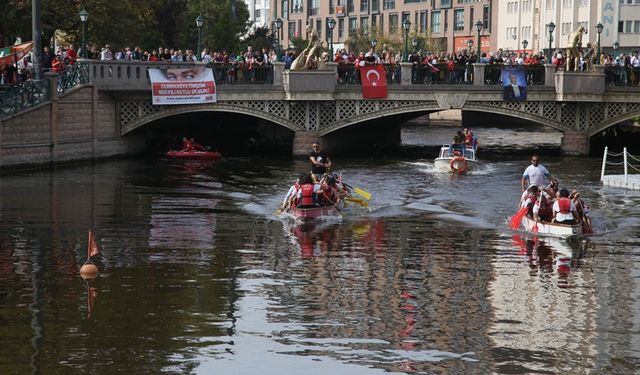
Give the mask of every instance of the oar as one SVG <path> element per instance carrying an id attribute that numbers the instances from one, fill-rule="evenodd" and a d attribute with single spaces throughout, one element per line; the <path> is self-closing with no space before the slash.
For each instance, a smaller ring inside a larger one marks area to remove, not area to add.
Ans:
<path id="1" fill-rule="evenodd" d="M 532 228 L 532 232 L 534 233 L 538 233 L 539 231 L 538 224 L 537 220 L 536 220 L 533 227 Z"/>
<path id="2" fill-rule="evenodd" d="M 511 229 L 518 229 L 518 228 L 523 217 L 527 214 L 528 210 L 528 207 L 522 207 L 511 219 L 510 225 Z"/>
<path id="3" fill-rule="evenodd" d="M 351 202 L 359 205 L 364 208 L 368 207 L 368 202 L 365 200 L 359 198 L 348 196 L 343 199 L 346 201 Z"/>
<path id="4" fill-rule="evenodd" d="M 338 212 L 342 215 L 342 214 L 341 210 L 337 207 L 337 204 L 330 199 L 327 194 L 323 191 L 323 195 L 329 202 L 330 203 L 335 207 Z"/>
<path id="5" fill-rule="evenodd" d="M 357 194 L 361 196 L 367 200 L 370 200 L 372 196 L 372 194 L 360 188 L 356 187 L 354 187 L 348 184 L 343 182 L 343 186 L 344 185 L 349 188 L 350 188 Z"/>

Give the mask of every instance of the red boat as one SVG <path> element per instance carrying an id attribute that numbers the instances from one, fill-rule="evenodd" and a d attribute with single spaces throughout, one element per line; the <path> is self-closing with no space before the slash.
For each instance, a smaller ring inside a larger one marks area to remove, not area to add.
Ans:
<path id="1" fill-rule="evenodd" d="M 221 154 L 215 151 L 200 151 L 194 150 L 190 151 L 174 150 L 169 150 L 166 155 L 173 158 L 196 159 L 201 159 L 216 160 L 221 158 Z"/>
<path id="2" fill-rule="evenodd" d="M 320 206 L 318 207 L 300 208 L 296 207 L 292 207 L 287 210 L 287 213 L 293 216 L 295 219 L 303 221 L 309 221 L 317 219 L 323 217 L 342 217 L 341 212 L 334 206 Z"/>

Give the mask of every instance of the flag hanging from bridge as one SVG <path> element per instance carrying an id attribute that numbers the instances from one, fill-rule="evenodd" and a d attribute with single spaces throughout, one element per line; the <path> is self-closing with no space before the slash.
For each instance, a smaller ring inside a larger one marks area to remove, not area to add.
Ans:
<path id="1" fill-rule="evenodd" d="M 181 67 L 177 68 L 148 69 L 152 88 L 152 104 L 157 105 L 198 104 L 216 102 L 216 86 L 212 70 L 211 68 L 197 67 Z"/>
<path id="2" fill-rule="evenodd" d="M 363 98 L 387 98 L 387 89 L 386 74 L 384 66 L 379 64 L 375 65 L 367 65 L 360 67 L 360 73 L 362 85 L 362 90 Z"/>

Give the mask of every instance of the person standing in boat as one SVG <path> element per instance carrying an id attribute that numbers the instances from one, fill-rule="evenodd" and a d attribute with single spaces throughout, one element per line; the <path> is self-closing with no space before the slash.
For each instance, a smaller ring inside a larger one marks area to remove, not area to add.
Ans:
<path id="1" fill-rule="evenodd" d="M 312 146 L 312 150 L 309 155 L 309 159 L 311 163 L 312 170 L 312 174 L 316 177 L 316 181 L 320 181 L 320 180 L 324 174 L 330 171 L 332 163 L 328 155 L 322 151 L 321 151 L 319 142 L 314 142 Z"/>
<path id="2" fill-rule="evenodd" d="M 465 149 L 465 136 L 462 131 L 457 131 L 456 135 L 454 137 L 453 142 L 449 147 L 449 153 L 452 157 L 453 155 L 454 149 L 456 149 L 460 151 L 462 156 L 464 156 L 466 150 Z"/>
<path id="3" fill-rule="evenodd" d="M 547 168 L 540 164 L 540 158 L 538 154 L 534 154 L 531 159 L 531 164 L 525 170 L 522 176 L 521 181 L 521 190 L 524 192 L 527 188 L 527 186 L 534 185 L 541 187 L 545 187 L 545 177 L 551 182 L 557 181 L 551 175 Z"/>
<path id="4" fill-rule="evenodd" d="M 558 199 L 554 202 L 553 206 L 553 210 L 554 222 L 562 224 L 573 225 L 577 224 L 580 220 L 575 204 L 569 197 L 569 192 L 566 188 L 562 188 L 559 193 Z"/>

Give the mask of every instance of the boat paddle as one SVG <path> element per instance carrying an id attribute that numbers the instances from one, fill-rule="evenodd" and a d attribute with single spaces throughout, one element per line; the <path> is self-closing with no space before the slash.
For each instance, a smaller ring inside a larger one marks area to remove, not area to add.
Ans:
<path id="1" fill-rule="evenodd" d="M 367 208 L 369 203 L 365 200 L 360 198 L 348 196 L 343 199 L 346 201 L 351 202 L 359 205 L 364 208 Z"/>
<path id="2" fill-rule="evenodd" d="M 372 194 L 360 188 L 356 187 L 354 187 L 348 184 L 343 182 L 342 184 L 347 187 L 351 189 L 357 194 L 363 197 L 364 199 L 369 200 L 372 198 Z"/>
<path id="3" fill-rule="evenodd" d="M 510 225 L 511 229 L 516 230 L 520 225 L 522 218 L 526 215 L 528 211 L 528 207 L 523 207 L 511 218 Z"/>
<path id="4" fill-rule="evenodd" d="M 331 200 L 327 194 L 323 191 L 323 193 L 322 193 L 325 198 L 330 203 L 335 207 L 338 212 L 342 215 L 342 214 L 341 210 L 337 207 L 337 203 Z"/>

